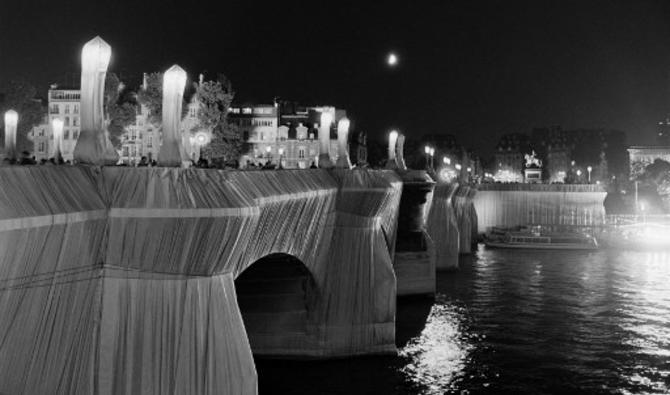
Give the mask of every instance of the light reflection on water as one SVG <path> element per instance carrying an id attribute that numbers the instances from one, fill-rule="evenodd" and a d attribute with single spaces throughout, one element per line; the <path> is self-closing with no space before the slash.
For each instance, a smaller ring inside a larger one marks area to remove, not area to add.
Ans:
<path id="1" fill-rule="evenodd" d="M 482 247 L 472 257 L 461 257 L 461 270 L 451 273 L 438 273 L 438 295 L 433 303 L 399 299 L 396 335 L 401 340 L 397 357 L 354 358 L 339 361 L 280 363 L 259 366 L 260 393 L 329 394 L 502 394 L 670 394 L 670 253 L 602 251 L 597 252 L 488 250 Z"/>
<path id="2" fill-rule="evenodd" d="M 448 300 L 442 295 L 438 295 L 427 318 L 425 327 L 419 336 L 411 339 L 407 345 L 399 350 L 399 356 L 408 358 L 410 362 L 401 369 L 408 379 L 422 387 L 426 394 L 441 394 L 450 389 L 454 389 L 454 378 L 464 370 L 469 352 L 472 346 L 463 332 L 463 310 L 450 304 Z"/>

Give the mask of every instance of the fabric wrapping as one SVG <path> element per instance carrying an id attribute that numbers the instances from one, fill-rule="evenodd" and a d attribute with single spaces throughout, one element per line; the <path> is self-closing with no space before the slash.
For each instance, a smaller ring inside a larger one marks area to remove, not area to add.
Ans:
<path id="1" fill-rule="evenodd" d="M 251 350 L 278 355 L 291 349 L 291 355 L 326 357 L 394 351 L 395 279 L 391 266 L 402 183 L 392 172 L 359 170 L 229 171 L 202 169 L 45 166 L 23 167 L 0 167 L 0 326 L 0 393 L 120 394 L 125 393 L 256 393 L 257 380 Z M 294 256 L 304 263 L 316 285 L 309 304 L 307 334 L 302 337 L 269 339 L 268 343 L 250 344 L 235 296 L 234 279 L 258 259 L 279 252 Z"/>
<path id="2" fill-rule="evenodd" d="M 459 231 L 459 253 L 464 254 L 468 254 L 472 252 L 472 244 L 477 238 L 478 214 L 473 201 L 477 191 L 470 186 L 460 185 L 456 190 L 452 198 L 453 205 L 455 213 L 456 221 Z"/>
<path id="3" fill-rule="evenodd" d="M 435 246 L 436 260 L 436 268 L 439 270 L 458 269 L 460 236 L 452 199 L 458 187 L 458 183 L 438 183 L 434 189 L 433 196 L 427 219 L 427 232 L 431 237 Z"/>
<path id="4" fill-rule="evenodd" d="M 604 200 L 607 194 L 602 187 L 597 185 L 561 185 L 557 184 L 549 185 L 527 184 L 493 184 L 480 187 L 475 199 L 475 205 L 478 216 L 478 232 L 484 233 L 494 226 L 507 227 L 532 224 L 545 225 L 590 226 L 604 224 L 605 218 Z"/>

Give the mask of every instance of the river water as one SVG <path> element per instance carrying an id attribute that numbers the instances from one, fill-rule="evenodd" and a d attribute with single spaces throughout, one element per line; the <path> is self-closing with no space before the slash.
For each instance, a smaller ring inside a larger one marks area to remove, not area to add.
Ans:
<path id="1" fill-rule="evenodd" d="M 613 251 L 584 252 L 568 251 L 554 252 L 489 250 L 481 246 L 475 254 L 461 259 L 461 269 L 455 273 L 438 273 L 437 298 L 403 298 L 398 301 L 397 330 L 399 352 L 397 356 L 363 357 L 326 361 L 257 361 L 260 394 L 282 393 L 287 394 L 524 394 L 581 394 L 670 394 L 670 253 Z"/>

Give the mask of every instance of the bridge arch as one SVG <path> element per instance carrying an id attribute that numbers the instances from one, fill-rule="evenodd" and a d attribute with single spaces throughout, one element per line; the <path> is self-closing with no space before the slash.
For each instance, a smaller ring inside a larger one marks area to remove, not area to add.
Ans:
<path id="1" fill-rule="evenodd" d="M 236 278 L 235 283 L 238 303 L 252 351 L 256 356 L 289 356 L 296 353 L 300 345 L 305 344 L 309 335 L 310 314 L 315 294 L 315 282 L 311 273 L 303 262 L 294 256 L 283 253 L 273 253 L 260 258 L 250 265 Z"/>

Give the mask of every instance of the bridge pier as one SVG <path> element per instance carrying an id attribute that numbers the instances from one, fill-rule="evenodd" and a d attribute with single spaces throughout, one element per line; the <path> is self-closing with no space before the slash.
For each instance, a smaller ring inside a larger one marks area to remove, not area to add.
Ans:
<path id="1" fill-rule="evenodd" d="M 473 187 L 465 185 L 460 185 L 452 198 L 456 220 L 459 231 L 459 253 L 464 254 L 468 254 L 472 253 L 477 242 L 478 234 L 478 219 L 474 204 L 474 200 L 477 190 Z"/>
<path id="2" fill-rule="evenodd" d="M 396 274 L 398 286 L 398 296 L 421 294 L 434 295 L 436 285 L 436 258 L 434 241 L 426 230 L 426 219 L 435 184 L 425 171 L 400 172 L 403 182 L 403 191 L 399 209 L 398 230 L 394 261 L 394 269 Z"/>
<path id="3" fill-rule="evenodd" d="M 434 241 L 436 254 L 436 266 L 437 270 L 450 270 L 457 269 L 459 264 L 460 240 L 460 234 L 453 203 L 453 198 L 458 187 L 458 183 L 438 183 L 435 187 L 432 202 L 427 219 L 426 228 L 428 233 Z"/>

